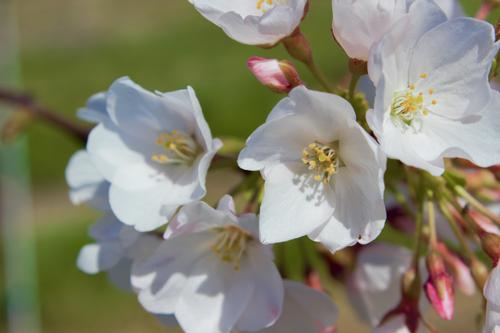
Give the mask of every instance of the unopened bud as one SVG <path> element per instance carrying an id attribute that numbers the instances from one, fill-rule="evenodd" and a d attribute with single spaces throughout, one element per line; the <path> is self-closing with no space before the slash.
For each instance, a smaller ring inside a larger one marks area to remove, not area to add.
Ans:
<path id="1" fill-rule="evenodd" d="M 476 196 L 479 200 L 491 203 L 495 203 L 499 201 L 500 201 L 500 189 L 482 188 L 476 192 Z"/>
<path id="2" fill-rule="evenodd" d="M 436 252 L 431 252 L 428 256 L 426 261 L 429 277 L 424 286 L 425 293 L 432 306 L 440 317 L 446 320 L 450 320 L 453 318 L 454 310 L 454 300 L 453 279 L 446 271 L 442 257 Z"/>
<path id="3" fill-rule="evenodd" d="M 495 177 L 493 173 L 486 169 L 482 169 L 472 172 L 465 172 L 464 175 L 467 182 L 467 187 L 472 189 L 476 189 L 486 187 L 495 186 L 497 182 Z"/>
<path id="4" fill-rule="evenodd" d="M 495 224 L 487 217 L 478 211 L 472 210 L 468 212 L 471 218 L 480 229 L 483 232 L 495 234 L 500 235 L 500 231 L 496 224 Z"/>
<path id="5" fill-rule="evenodd" d="M 481 237 L 481 244 L 483 249 L 493 261 L 495 264 L 500 258 L 500 236 L 495 234 L 489 233 L 484 233 Z"/>
<path id="6" fill-rule="evenodd" d="M 461 258 L 447 248 L 445 244 L 439 243 L 437 247 L 437 251 L 441 254 L 447 266 L 450 270 L 455 282 L 457 287 L 466 295 L 472 295 L 475 291 L 475 285 L 469 267 L 463 262 Z"/>
<path id="7" fill-rule="evenodd" d="M 287 93 L 295 87 L 302 84 L 302 82 L 297 71 L 291 62 L 285 60 L 279 61 L 275 59 L 269 59 L 258 57 L 252 57 L 247 61 L 247 65 L 250 70 L 261 83 L 273 91 L 280 93 Z"/>

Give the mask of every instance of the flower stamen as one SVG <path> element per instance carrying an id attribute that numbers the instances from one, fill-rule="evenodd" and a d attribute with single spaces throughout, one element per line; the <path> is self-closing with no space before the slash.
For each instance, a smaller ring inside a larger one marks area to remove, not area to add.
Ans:
<path id="1" fill-rule="evenodd" d="M 164 151 L 158 154 L 153 154 L 151 158 L 154 162 L 162 164 L 188 164 L 192 162 L 198 154 L 199 150 L 199 146 L 191 136 L 187 135 L 182 132 L 174 129 L 173 131 L 165 133 L 161 133 L 157 138 L 155 143 L 160 146 L 163 147 Z"/>
<path id="2" fill-rule="evenodd" d="M 216 229 L 218 234 L 214 243 L 211 247 L 211 249 L 218 257 L 222 261 L 232 264 L 235 270 L 239 270 L 242 257 L 244 254 L 248 243 L 252 238 L 252 236 L 243 230 L 235 226 L 229 226 Z"/>
<path id="3" fill-rule="evenodd" d="M 408 84 L 408 89 L 396 91 L 393 96 L 390 113 L 393 122 L 404 130 L 411 128 L 417 131 L 421 128 L 422 118 L 429 115 L 433 111 L 429 108 L 438 104 L 437 99 L 432 99 L 429 103 L 425 93 L 421 91 L 418 91 L 418 86 L 421 81 L 428 78 L 428 73 L 423 73 L 419 75 L 419 79 L 417 82 Z M 426 91 L 429 97 L 435 94 L 434 88 L 430 88 Z"/>
<path id="4" fill-rule="evenodd" d="M 328 183 L 333 175 L 337 173 L 340 166 L 340 161 L 336 149 L 329 145 L 322 144 L 317 142 L 315 142 L 308 145 L 302 152 L 302 161 L 314 174 L 313 179 L 319 182 Z"/>

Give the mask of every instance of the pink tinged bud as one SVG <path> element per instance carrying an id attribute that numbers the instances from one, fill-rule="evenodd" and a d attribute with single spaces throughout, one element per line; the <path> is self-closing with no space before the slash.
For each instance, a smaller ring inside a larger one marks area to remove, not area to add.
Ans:
<path id="1" fill-rule="evenodd" d="M 446 271 L 442 257 L 436 252 L 432 252 L 427 258 L 427 268 L 429 273 L 429 277 L 424 286 L 425 293 L 432 306 L 440 317 L 446 320 L 450 320 L 453 318 L 454 310 L 454 300 L 453 279 Z"/>
<path id="2" fill-rule="evenodd" d="M 448 268 L 450 269 L 456 285 L 463 294 L 467 295 L 473 295 L 475 291 L 475 284 L 469 267 L 456 255 L 450 251 L 448 249 L 443 243 L 439 243 L 437 248 L 438 252 L 442 255 L 445 262 Z"/>
<path id="3" fill-rule="evenodd" d="M 295 87 L 302 84 L 301 80 L 298 73 L 293 64 L 285 60 L 279 61 L 275 59 L 268 59 L 260 57 L 251 57 L 247 62 L 247 66 L 257 79 L 264 85 L 274 91 L 280 93 L 287 93 Z"/>
<path id="4" fill-rule="evenodd" d="M 500 230 L 497 225 L 492 222 L 489 218 L 482 214 L 476 211 L 472 210 L 468 212 L 470 213 L 469 214 L 472 219 L 479 227 L 479 228 L 485 232 L 497 235 L 500 235 Z"/>

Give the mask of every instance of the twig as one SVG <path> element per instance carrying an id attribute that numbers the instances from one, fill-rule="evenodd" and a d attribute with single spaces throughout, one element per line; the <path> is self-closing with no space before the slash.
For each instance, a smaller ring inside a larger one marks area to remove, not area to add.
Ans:
<path id="1" fill-rule="evenodd" d="M 32 97 L 26 94 L 12 91 L 2 88 L 0 88 L 0 102 L 16 106 L 21 108 L 21 111 L 38 118 L 41 119 L 72 136 L 84 143 L 86 142 L 89 133 L 89 129 L 76 123 L 45 107 L 40 105 L 34 101 Z"/>

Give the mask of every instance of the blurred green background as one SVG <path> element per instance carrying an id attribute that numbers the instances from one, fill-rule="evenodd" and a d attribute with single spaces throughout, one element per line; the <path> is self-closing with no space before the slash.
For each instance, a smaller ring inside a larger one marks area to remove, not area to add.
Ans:
<path id="1" fill-rule="evenodd" d="M 14 0 L 19 30 L 21 75 L 24 89 L 35 96 L 38 102 L 74 119 L 76 109 L 84 105 L 87 98 L 95 92 L 106 90 L 116 78 L 127 75 L 144 87 L 152 90 L 169 91 L 191 85 L 196 91 L 214 135 L 245 137 L 262 122 L 273 106 L 281 97 L 260 86 L 244 65 L 252 54 L 267 57 L 288 58 L 282 47 L 267 50 L 241 45 L 231 40 L 215 26 L 201 17 L 186 0 Z M 80 207 L 72 207 L 69 203 L 64 182 L 64 169 L 70 155 L 80 147 L 73 139 L 42 123 L 33 123 L 28 126 L 29 155 L 34 201 L 33 215 L 35 228 L 41 324 L 44 332 L 168 332 L 141 309 L 133 295 L 129 295 L 115 289 L 108 283 L 104 275 L 88 276 L 76 270 L 75 261 L 80 247 L 90 241 L 85 232 L 97 215 L 90 210 Z M 311 41 L 318 65 L 337 83 L 345 75 L 347 59 L 331 38 L 331 0 L 312 0 L 310 12 L 303 26 L 304 33 Z M 336 301 L 341 309 L 340 331 L 345 332 L 366 332 L 350 310 L 340 289 Z M 456 330 L 448 325 L 446 331 L 469 332 L 472 326 L 470 308 L 480 306 L 474 298 L 458 309 L 457 318 L 464 317 L 464 323 L 455 323 Z M 317 87 L 316 83 L 302 65 L 296 64 L 304 80 Z M 468 13 L 474 13 L 480 1 L 466 0 L 464 4 Z M 5 329 L 5 310 L 2 304 L 0 332 Z M 4 298 L 4 290 L 0 287 L 0 297 Z"/>

